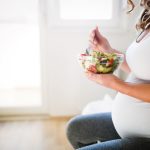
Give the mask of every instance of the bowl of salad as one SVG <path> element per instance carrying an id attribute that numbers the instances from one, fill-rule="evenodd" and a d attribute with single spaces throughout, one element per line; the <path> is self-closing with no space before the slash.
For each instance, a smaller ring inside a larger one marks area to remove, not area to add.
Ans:
<path id="1" fill-rule="evenodd" d="M 98 74 L 102 74 L 113 73 L 119 66 L 123 61 L 123 54 L 111 53 L 106 53 L 93 50 L 87 51 L 86 49 L 86 52 L 85 52 L 81 54 L 80 53 L 79 60 L 80 63 L 84 69 L 92 72 Z"/>

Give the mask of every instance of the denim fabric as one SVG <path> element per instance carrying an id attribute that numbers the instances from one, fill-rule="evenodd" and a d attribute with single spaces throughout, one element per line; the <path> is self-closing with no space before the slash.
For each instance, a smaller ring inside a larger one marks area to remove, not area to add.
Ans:
<path id="1" fill-rule="evenodd" d="M 127 138 L 121 139 L 114 127 L 111 116 L 111 113 L 102 113 L 98 114 L 86 115 L 77 116 L 69 121 L 67 127 L 67 137 L 74 149 L 83 150 L 150 150 L 150 139 L 142 138 Z M 101 141 L 98 144 L 97 141 Z"/>

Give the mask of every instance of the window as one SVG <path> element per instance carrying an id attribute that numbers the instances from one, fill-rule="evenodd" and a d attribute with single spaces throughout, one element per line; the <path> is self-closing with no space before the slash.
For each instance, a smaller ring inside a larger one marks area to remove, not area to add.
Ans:
<path id="1" fill-rule="evenodd" d="M 60 0 L 59 3 L 59 14 L 61 19 L 76 20 L 110 20 L 112 17 L 112 7 L 113 1 L 111 0 Z"/>
<path id="2" fill-rule="evenodd" d="M 6 107 L 4 108 L 11 107 L 34 107 L 38 106 L 38 107 L 42 105 L 41 96 L 41 88 L 40 65 L 40 43 L 39 39 L 40 39 L 38 15 L 38 0 L 1 0 L 0 3 L 0 106 L 1 108 Z"/>
<path id="3" fill-rule="evenodd" d="M 58 26 L 60 27 L 65 26 L 69 27 L 68 26 L 92 26 L 96 24 L 100 24 L 102 26 L 116 27 L 120 23 L 119 19 L 121 16 L 121 5 L 122 1 L 118 0 L 50 0 L 50 4 L 51 8 L 50 7 L 49 14 L 51 19 L 50 24 L 53 26 Z"/>

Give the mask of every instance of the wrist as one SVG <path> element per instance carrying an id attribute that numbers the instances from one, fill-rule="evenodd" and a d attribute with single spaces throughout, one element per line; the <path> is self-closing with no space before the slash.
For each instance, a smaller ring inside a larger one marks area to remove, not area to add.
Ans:
<path id="1" fill-rule="evenodd" d="M 111 51 L 114 53 L 123 54 L 123 53 L 113 48 L 111 48 Z"/>
<path id="2" fill-rule="evenodd" d="M 127 86 L 126 82 L 125 82 L 122 80 L 118 78 L 116 78 L 111 84 L 111 88 L 117 91 L 125 94 L 126 92 L 127 94 Z"/>

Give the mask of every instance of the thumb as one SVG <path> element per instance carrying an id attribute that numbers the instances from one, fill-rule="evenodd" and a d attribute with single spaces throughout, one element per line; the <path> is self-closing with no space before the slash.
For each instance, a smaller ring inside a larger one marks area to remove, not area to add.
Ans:
<path id="1" fill-rule="evenodd" d="M 99 32 L 99 28 L 100 27 L 96 26 L 96 31 Z"/>
<path id="2" fill-rule="evenodd" d="M 95 31 L 96 36 L 100 38 L 103 37 L 100 32 L 99 29 L 99 27 L 97 25 Z"/>

